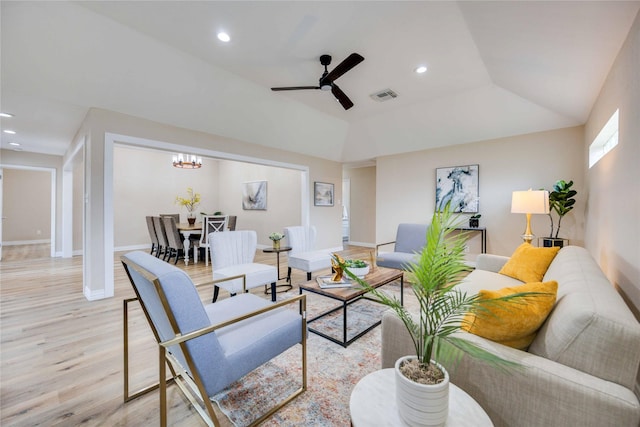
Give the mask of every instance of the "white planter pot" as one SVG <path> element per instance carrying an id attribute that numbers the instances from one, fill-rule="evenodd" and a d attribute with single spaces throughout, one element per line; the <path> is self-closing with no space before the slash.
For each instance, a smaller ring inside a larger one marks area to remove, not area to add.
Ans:
<path id="1" fill-rule="evenodd" d="M 365 267 L 359 268 L 351 267 L 346 268 L 353 274 L 361 279 L 369 273 L 370 269 L 368 265 Z"/>
<path id="2" fill-rule="evenodd" d="M 397 360 L 395 366 L 396 388 L 396 401 L 400 417 L 410 426 L 427 426 L 431 427 L 440 426 L 444 426 L 447 420 L 449 405 L 449 376 L 447 371 L 439 364 L 436 365 L 441 368 L 446 378 L 441 383 L 434 385 L 419 384 L 407 378 L 400 372 L 399 368 L 402 362 L 406 360 L 415 359 L 415 356 L 406 356 Z"/>

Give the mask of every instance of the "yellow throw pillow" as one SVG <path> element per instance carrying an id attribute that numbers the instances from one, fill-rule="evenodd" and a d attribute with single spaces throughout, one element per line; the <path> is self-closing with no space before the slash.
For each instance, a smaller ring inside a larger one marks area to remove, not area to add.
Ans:
<path id="1" fill-rule="evenodd" d="M 535 282 L 513 287 L 508 287 L 497 291 L 483 290 L 479 292 L 481 299 L 488 300 L 523 292 L 536 292 L 540 293 L 507 301 L 486 302 L 481 304 L 486 310 L 481 309 L 475 313 L 467 313 L 462 324 L 462 329 L 474 334 L 511 347 L 524 350 L 531 344 L 538 330 L 542 325 L 553 308 L 556 300 L 558 283 L 555 281 Z"/>
<path id="2" fill-rule="evenodd" d="M 519 280 L 526 283 L 533 282 L 540 282 L 543 278 L 549 266 L 561 247 L 553 247 L 549 248 L 543 247 L 534 247 L 528 243 L 522 243 L 514 252 L 510 259 L 502 268 L 499 273 Z"/>

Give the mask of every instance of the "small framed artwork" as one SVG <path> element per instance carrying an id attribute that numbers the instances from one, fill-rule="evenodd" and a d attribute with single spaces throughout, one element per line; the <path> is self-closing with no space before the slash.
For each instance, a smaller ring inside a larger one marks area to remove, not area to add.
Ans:
<path id="1" fill-rule="evenodd" d="M 440 212 L 450 202 L 452 211 L 460 213 L 477 213 L 479 210 L 479 165 L 467 165 L 441 168 L 436 168 L 436 209 Z"/>
<path id="2" fill-rule="evenodd" d="M 314 206 L 334 206 L 334 184 L 330 183 L 314 182 Z"/>
<path id="3" fill-rule="evenodd" d="M 256 181 L 254 182 L 247 182 L 243 184 L 242 206 L 243 210 L 267 210 L 267 181 Z"/>

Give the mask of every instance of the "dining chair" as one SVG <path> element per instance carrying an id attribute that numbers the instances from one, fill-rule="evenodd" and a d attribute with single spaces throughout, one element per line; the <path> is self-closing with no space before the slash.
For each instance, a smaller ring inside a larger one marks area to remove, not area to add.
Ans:
<path id="1" fill-rule="evenodd" d="M 258 425 L 307 389 L 307 352 L 306 295 L 299 295 L 274 304 L 253 294 L 243 294 L 211 304 L 203 304 L 195 285 L 184 271 L 141 251 L 135 251 L 122 256 L 121 261 L 137 297 L 123 300 L 124 396 L 125 403 L 159 388 L 161 427 L 167 426 L 167 383 L 175 382 L 208 426 L 219 426 L 220 422 L 213 408 L 211 397 L 258 367 L 299 343 L 301 347 L 300 378 L 295 380 L 295 390 L 261 415 L 250 425 Z M 157 341 L 159 360 L 158 383 L 132 393 L 129 388 L 129 305 L 138 301 Z M 269 379 L 283 383 L 283 387 L 289 387 L 292 375 Z M 167 382 L 167 365 L 170 371 L 170 378 Z"/>
<path id="2" fill-rule="evenodd" d="M 156 232 L 154 223 L 153 218 L 152 216 L 146 216 L 146 221 L 149 235 L 152 243 L 151 247 L 150 254 L 158 253 L 159 249 L 159 244 Z"/>
<path id="3" fill-rule="evenodd" d="M 237 217 L 236 215 L 230 215 L 228 216 L 227 227 L 227 231 L 235 231 L 236 227 Z"/>
<path id="4" fill-rule="evenodd" d="M 260 286 L 270 284 L 272 301 L 276 301 L 276 285 L 278 278 L 278 273 L 275 266 L 253 262 L 257 246 L 257 233 L 252 230 L 214 232 L 209 234 L 209 240 L 214 281 L 245 274 L 246 278 L 244 285 L 242 280 L 238 279 L 227 281 L 219 285 L 215 284 L 213 302 L 217 300 L 220 288 L 226 289 L 233 296 L 242 291 L 246 292 L 250 289 Z"/>
<path id="5" fill-rule="evenodd" d="M 180 223 L 180 214 L 178 213 L 174 213 L 176 214 L 161 214 L 158 216 L 163 217 L 173 217 L 176 223 L 176 224 Z"/>
<path id="6" fill-rule="evenodd" d="M 177 228 L 177 225 L 173 216 L 164 216 L 162 219 L 167 238 L 168 244 L 167 248 L 168 254 L 166 261 L 170 262 L 171 258 L 175 255 L 175 263 L 176 265 L 179 259 L 184 259 L 186 255 L 182 237 Z"/>
<path id="7" fill-rule="evenodd" d="M 209 249 L 210 247 L 208 237 L 210 233 L 216 232 L 220 232 L 225 231 L 225 226 L 227 223 L 227 216 L 216 216 L 204 215 L 202 222 L 202 232 L 200 236 L 199 247 L 204 249 L 205 253 L 205 265 L 208 266 L 209 258 Z"/>
<path id="8" fill-rule="evenodd" d="M 153 221 L 155 228 L 160 250 L 156 253 L 157 257 L 162 256 L 163 261 L 169 252 L 168 247 L 169 245 L 166 233 L 164 224 L 162 218 L 159 216 L 154 216 Z"/>
<path id="9" fill-rule="evenodd" d="M 315 249 L 317 233 L 315 226 L 291 226 L 284 228 L 284 234 L 288 245 L 292 248 L 288 255 L 288 268 L 287 281 L 291 283 L 291 274 L 292 268 L 298 269 L 307 273 L 307 281 L 311 280 L 312 276 L 312 272 L 329 268 L 331 267 L 331 249 Z"/>

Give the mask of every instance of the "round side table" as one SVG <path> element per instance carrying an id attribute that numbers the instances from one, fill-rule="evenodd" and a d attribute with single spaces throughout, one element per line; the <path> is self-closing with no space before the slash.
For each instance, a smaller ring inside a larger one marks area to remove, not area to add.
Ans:
<path id="1" fill-rule="evenodd" d="M 276 253 L 277 264 L 278 280 L 286 279 L 286 277 L 280 277 L 280 252 L 287 252 L 292 250 L 292 248 L 287 246 L 281 246 L 277 249 L 272 247 L 264 248 L 263 251 L 265 253 Z M 280 291 L 277 291 L 278 293 L 287 291 L 293 288 L 290 283 L 286 283 L 288 284 L 276 285 L 276 287 L 284 287 L 287 288 Z M 270 290 L 265 284 L 265 294 L 271 294 Z"/>
<path id="2" fill-rule="evenodd" d="M 399 415 L 396 403 L 395 390 L 395 373 L 393 368 L 388 368 L 371 373 L 360 380 L 356 385 L 350 397 L 350 414 L 353 427 L 382 426 L 406 426 Z M 451 427 L 458 426 L 493 427 L 493 423 L 483 409 L 473 398 L 460 388 L 450 382 L 449 397 L 449 413 L 446 426 Z"/>

